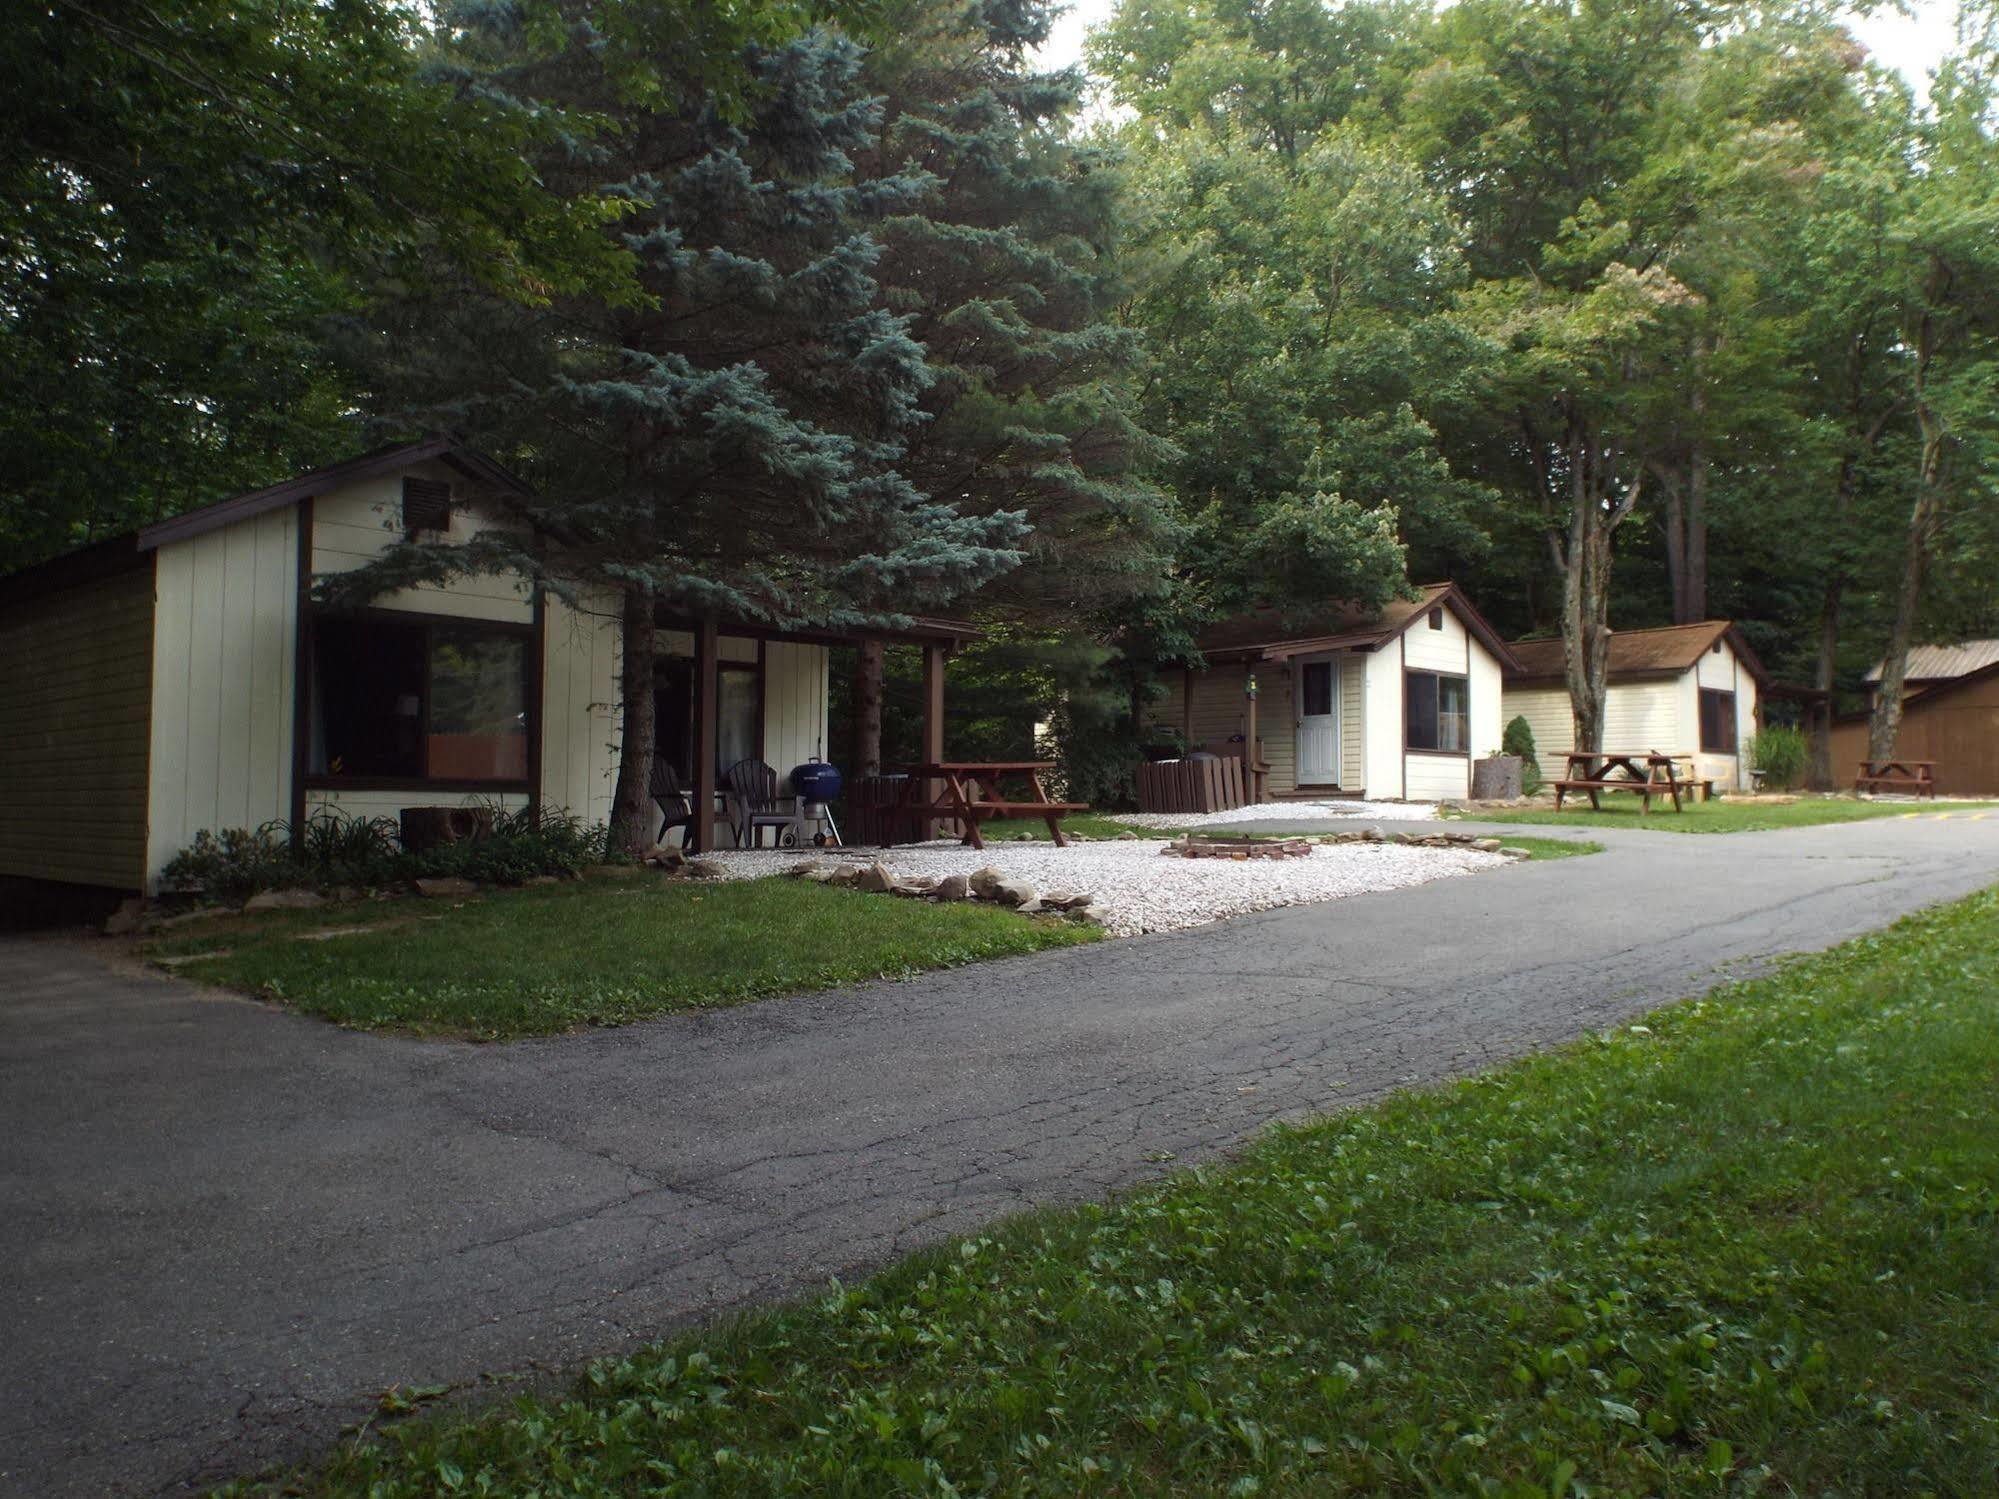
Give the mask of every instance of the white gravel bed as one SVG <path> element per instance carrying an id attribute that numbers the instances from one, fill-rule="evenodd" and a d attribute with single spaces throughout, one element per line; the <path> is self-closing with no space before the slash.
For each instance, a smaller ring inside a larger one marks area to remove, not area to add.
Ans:
<path id="1" fill-rule="evenodd" d="M 1160 829 L 1176 829 L 1272 822 L 1283 824 L 1339 818 L 1372 818 L 1385 821 L 1425 821 L 1437 818 L 1437 806 L 1427 803 L 1398 803 L 1349 800 L 1263 802 L 1223 813 L 1115 813 L 1116 820 L 1136 826 Z"/>
<path id="2" fill-rule="evenodd" d="M 991 864 L 1006 876 L 1031 881 L 1039 891 L 1090 892 L 1096 916 L 1115 935 L 1173 931 L 1256 911 L 1423 884 L 1435 879 L 1480 872 L 1508 862 L 1499 856 L 1465 849 L 1428 849 L 1389 844 L 1316 845 L 1306 858 L 1238 861 L 1163 857 L 1160 841 L 1100 841 L 1058 849 L 1051 845 L 999 844 L 980 852 L 955 843 L 933 843 L 882 850 L 748 850 L 712 854 L 733 880 L 766 876 L 815 859 L 879 860 L 896 873 L 913 877 L 967 874 Z"/>

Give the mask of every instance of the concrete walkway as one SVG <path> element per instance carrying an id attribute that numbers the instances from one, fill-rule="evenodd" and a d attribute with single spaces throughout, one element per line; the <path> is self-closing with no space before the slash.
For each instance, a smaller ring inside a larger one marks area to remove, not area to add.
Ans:
<path id="1" fill-rule="evenodd" d="M 0 1369 L 0 1492 L 33 1495 L 174 1492 L 314 1452 L 390 1385 L 465 1382 L 484 1372 L 566 1368 L 720 1309 L 808 1288 L 1028 1205 L 1094 1195 L 1229 1147 L 1270 1119 L 1340 1106 L 1510 1057 L 1686 994 L 1765 956 L 1819 947 L 1999 879 L 1999 819 L 1958 814 L 1761 834 L 1595 833 L 1608 852 L 933 976 L 501 1048 L 364 1036 L 164 980 L 111 973 L 86 951 L 54 942 L 0 942 Z"/>

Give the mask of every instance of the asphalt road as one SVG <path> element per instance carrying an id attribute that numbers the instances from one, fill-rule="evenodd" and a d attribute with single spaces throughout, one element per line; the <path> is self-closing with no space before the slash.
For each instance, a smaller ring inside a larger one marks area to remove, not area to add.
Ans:
<path id="1" fill-rule="evenodd" d="M 364 1036 L 153 977 L 115 974 L 78 946 L 29 939 L 0 942 L 0 1493 L 42 1495 L 178 1492 L 316 1451 L 392 1384 L 466 1383 L 485 1373 L 561 1370 L 725 1308 L 807 1289 L 1025 1206 L 1100 1194 L 1230 1146 L 1265 1123 L 1494 1063 L 1698 990 L 1773 955 L 1820 948 L 1915 909 L 1999 881 L 1999 818 L 1962 815 L 1731 836 L 1603 833 L 1608 852 L 932 976 L 503 1047 Z"/>

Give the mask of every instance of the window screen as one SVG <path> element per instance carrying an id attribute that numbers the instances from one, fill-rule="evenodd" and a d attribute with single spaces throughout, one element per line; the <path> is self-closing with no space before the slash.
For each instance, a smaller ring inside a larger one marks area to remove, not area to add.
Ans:
<path id="1" fill-rule="evenodd" d="M 1469 704 L 1468 681 L 1465 676 L 1415 671 L 1405 673 L 1406 747 L 1412 750 L 1457 753 L 1468 753 Z"/>
<path id="2" fill-rule="evenodd" d="M 1700 748 L 1707 753 L 1734 755 L 1737 750 L 1736 727 L 1736 695 L 1732 690 L 1702 689 L 1700 693 Z"/>
<path id="3" fill-rule="evenodd" d="M 1302 716 L 1330 716 L 1333 711 L 1333 691 L 1334 667 L 1330 661 L 1312 661 L 1302 665 L 1300 679 L 1300 712 Z"/>
<path id="4" fill-rule="evenodd" d="M 464 624 L 327 616 L 312 622 L 308 774 L 323 780 L 522 782 L 527 779 L 527 675 L 529 640 L 524 634 Z"/>

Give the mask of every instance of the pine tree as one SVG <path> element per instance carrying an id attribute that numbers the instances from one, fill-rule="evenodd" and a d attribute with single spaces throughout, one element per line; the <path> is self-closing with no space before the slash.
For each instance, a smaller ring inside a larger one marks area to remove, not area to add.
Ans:
<path id="1" fill-rule="evenodd" d="M 503 309 L 472 293 L 397 310 L 419 356 L 399 369 L 393 391 L 444 391 L 425 414 L 516 460 L 538 491 L 478 541 L 464 545 L 404 544 L 342 589 L 369 592 L 460 572 L 520 570 L 573 598 L 588 586 L 615 590 L 622 605 L 622 750 L 613 828 L 628 846 L 649 826 L 654 630 L 659 610 L 834 629 L 886 624 L 987 580 L 1017 561 L 1022 524 L 1014 512 L 971 517 L 927 496 L 897 467 L 933 376 L 905 318 L 883 307 L 869 222 L 916 210 L 936 185 L 922 171 L 857 172 L 880 135 L 881 105 L 859 91 L 860 48 L 828 29 L 746 49 L 741 109 L 728 111 L 700 84 L 629 95 L 619 38 L 581 27 L 558 55 L 520 62 L 492 85 L 599 122 L 546 170 L 558 189 L 582 195 L 603 182 L 622 209 L 614 230 L 631 259 L 634 282 L 625 298 L 558 299 L 545 309 Z M 481 46 L 507 52 L 525 39 L 493 33 L 511 14 L 482 12 Z M 669 33 L 648 59 L 662 79 L 682 77 Z"/>
<path id="2" fill-rule="evenodd" d="M 1028 54 L 1044 40 L 1057 7 L 1043 0 L 906 0 L 884 18 L 866 76 L 887 102 L 880 168 L 922 172 L 937 183 L 933 196 L 881 219 L 879 279 L 890 307 L 907 315 L 910 334 L 924 345 L 935 378 L 921 398 L 925 420 L 908 435 L 901 470 L 920 488 L 977 515 L 1020 510 L 1032 526 L 1023 563 L 980 590 L 975 607 L 1005 634 L 1010 658 L 1055 633 L 1085 634 L 1123 600 L 1158 585 L 1168 538 L 1163 497 L 1137 474 L 1161 449 L 1137 422 L 1129 384 L 1143 357 L 1136 335 L 1108 316 L 1118 286 L 1112 258 L 1119 209 L 1117 173 L 1103 151 L 1070 137 L 1085 86 L 1080 72 L 1036 72 Z M 864 650 L 858 658 L 856 687 L 860 769 L 879 763 L 882 655 Z M 1081 658 L 1053 645 L 1042 654 L 1052 674 L 1073 673 Z"/>

